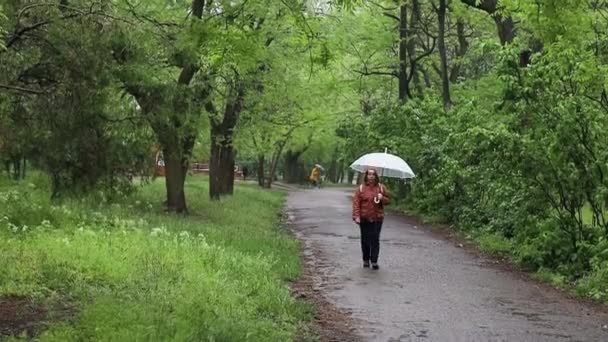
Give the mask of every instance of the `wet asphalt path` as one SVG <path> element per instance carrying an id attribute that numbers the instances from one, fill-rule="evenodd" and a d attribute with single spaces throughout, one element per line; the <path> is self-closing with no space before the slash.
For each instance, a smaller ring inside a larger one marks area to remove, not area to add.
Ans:
<path id="1" fill-rule="evenodd" d="M 318 278 L 325 294 L 334 304 L 351 313 L 355 319 L 361 320 L 358 333 L 366 341 L 608 341 L 608 316 L 593 308 L 567 298 L 563 294 L 528 281 L 515 274 L 493 267 L 486 261 L 397 217 L 389 216 L 385 219 L 381 237 L 380 271 L 361 268 L 359 229 L 351 220 L 350 190 L 340 189 L 299 190 L 289 194 L 288 209 L 295 230 L 307 249 L 318 249 L 323 257 L 319 261 L 319 273 L 324 273 L 324 279 Z"/>

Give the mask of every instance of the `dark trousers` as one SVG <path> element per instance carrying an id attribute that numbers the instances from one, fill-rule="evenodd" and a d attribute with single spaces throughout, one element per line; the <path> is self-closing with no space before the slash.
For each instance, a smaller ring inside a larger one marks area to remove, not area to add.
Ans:
<path id="1" fill-rule="evenodd" d="M 366 220 L 361 220 L 360 226 L 361 232 L 361 244 L 363 261 L 370 261 L 373 263 L 377 263 L 378 259 L 380 246 L 379 244 L 381 228 L 382 228 L 382 221 L 371 222 Z"/>

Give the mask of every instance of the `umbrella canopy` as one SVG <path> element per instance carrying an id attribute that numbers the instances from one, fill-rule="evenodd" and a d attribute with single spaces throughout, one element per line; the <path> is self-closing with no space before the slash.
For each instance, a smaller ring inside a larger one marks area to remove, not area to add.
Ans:
<path id="1" fill-rule="evenodd" d="M 360 172 L 364 172 L 369 168 L 373 168 L 377 170 L 379 176 L 393 178 L 414 178 L 415 174 L 407 163 L 399 157 L 388 153 L 370 153 L 365 155 L 364 155 L 352 163 L 350 166 L 353 170 Z"/>
<path id="2" fill-rule="evenodd" d="M 323 166 L 319 164 L 315 164 L 316 167 L 322 170 L 325 170 Z"/>

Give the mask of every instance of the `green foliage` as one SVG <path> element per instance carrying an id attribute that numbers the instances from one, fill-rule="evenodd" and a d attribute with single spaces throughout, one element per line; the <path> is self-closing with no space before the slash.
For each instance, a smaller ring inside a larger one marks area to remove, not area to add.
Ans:
<path id="1" fill-rule="evenodd" d="M 30 16 L 50 17 L 49 23 L 40 34 L 40 40 L 48 43 L 39 44 L 22 35 L 11 48 L 0 55 L 3 73 L 0 83 L 24 82 L 23 89 L 31 88 L 32 94 L 27 91 L 4 94 L 7 104 L 1 108 L 0 125 L 4 142 L 0 144 L 0 159 L 18 162 L 25 157 L 37 167 L 47 172 L 52 178 L 52 196 L 57 197 L 66 193 L 77 193 L 91 190 L 100 186 L 107 189 L 122 190 L 129 186 L 129 178 L 135 174 L 146 175 L 149 168 L 150 150 L 153 140 L 149 131 L 141 128 L 141 120 L 136 117 L 135 102 L 121 95 L 120 85 L 115 82 L 111 70 L 113 59 L 109 47 L 109 36 L 100 33 L 101 25 L 97 20 L 103 11 L 94 6 L 88 10 L 93 12 L 90 21 L 62 19 L 65 14 L 69 19 L 83 13 L 76 11 L 68 15 L 50 5 L 21 7 L 15 2 L 11 11 L 22 15 L 11 17 L 21 22 L 11 22 L 14 35 L 20 25 L 32 25 Z"/>
<path id="2" fill-rule="evenodd" d="M 391 182 L 400 197 L 399 205 L 424 217 L 451 223 L 476 238 L 482 249 L 492 253 L 511 254 L 514 260 L 559 285 L 576 283 L 581 293 L 604 300 L 606 264 L 602 255 L 604 240 L 607 236 L 608 191 L 607 172 L 608 159 L 606 84 L 606 49 L 605 20 L 599 18 L 607 14 L 604 7 L 577 1 L 540 1 L 530 4 L 502 0 L 502 15 L 510 15 L 516 21 L 517 33 L 512 45 L 500 46 L 494 37 L 488 36 L 489 22 L 465 6 L 455 5 L 451 17 L 464 21 L 468 33 L 466 55 L 452 57 L 451 68 L 458 66 L 458 79 L 451 84 L 453 107 L 447 112 L 443 109 L 438 78 L 427 74 L 425 91 L 399 106 L 390 97 L 396 94 L 386 75 L 371 75 L 361 79 L 358 92 L 362 105 L 358 113 L 352 113 L 339 120 L 337 134 L 344 139 L 342 153 L 349 161 L 366 152 L 387 150 L 404 158 L 416 172 L 417 178 L 407 184 Z M 360 26 L 350 22 L 344 27 L 342 48 L 351 52 L 342 58 L 353 70 L 394 65 L 396 56 L 379 52 L 390 50 L 390 30 L 378 35 L 376 30 L 390 20 L 378 6 L 359 10 Z M 420 62 L 427 69 L 437 62 L 436 54 Z M 446 43 L 456 48 L 462 48 L 461 41 L 451 38 Z"/>
<path id="3" fill-rule="evenodd" d="M 568 281 L 565 276 L 558 274 L 555 273 L 546 269 L 540 269 L 536 274 L 536 278 L 540 279 L 541 280 L 552 284 L 555 286 L 559 287 L 563 287 L 568 286 Z"/>
<path id="4" fill-rule="evenodd" d="M 209 216 L 165 216 L 153 202 L 164 189 L 161 183 L 155 182 L 117 203 L 100 201 L 96 198 L 53 204 L 48 202 L 47 187 L 4 182 L 0 196 L 0 257 L 11 266 L 0 269 L 0 295 L 20 295 L 31 296 L 51 307 L 53 303 L 68 303 L 76 307 L 75 318 L 69 322 L 53 324 L 38 337 L 40 341 L 93 340 L 234 340 L 283 341 L 292 339 L 300 321 L 308 318 L 308 308 L 292 299 L 283 281 L 295 279 L 299 272 L 298 245 L 286 232 L 278 229 L 277 217 L 284 200 L 282 194 L 262 191 L 251 187 L 238 187 L 235 196 L 221 203 L 211 203 L 199 194 L 206 190 L 205 179 L 193 179 L 188 184 L 195 213 L 204 210 Z"/>
<path id="5" fill-rule="evenodd" d="M 493 254 L 507 254 L 511 252 L 513 246 L 511 241 L 507 239 L 502 235 L 498 234 L 483 234 L 476 239 L 482 251 Z"/>
<path id="6" fill-rule="evenodd" d="M 578 294 L 591 297 L 592 298 L 606 302 L 608 301 L 608 243 L 605 237 L 601 237 L 596 245 L 592 247 L 591 253 L 593 256 L 590 261 L 591 267 L 591 271 L 576 282 L 576 290 Z"/>

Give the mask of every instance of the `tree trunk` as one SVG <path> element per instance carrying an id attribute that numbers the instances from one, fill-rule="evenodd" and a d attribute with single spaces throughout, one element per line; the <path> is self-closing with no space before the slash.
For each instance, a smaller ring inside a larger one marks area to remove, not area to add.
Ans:
<path id="1" fill-rule="evenodd" d="M 187 169 L 184 165 L 183 160 L 178 150 L 173 146 L 169 145 L 163 149 L 163 153 L 165 165 L 165 179 L 167 198 L 167 210 L 178 213 L 187 213 L 187 208 L 184 187 Z"/>
<path id="2" fill-rule="evenodd" d="M 277 154 L 273 154 L 272 158 L 271 159 L 270 167 L 268 177 L 266 178 L 265 187 L 267 188 L 271 188 L 274 181 L 274 175 L 276 168 L 277 161 L 279 157 Z"/>
<path id="3" fill-rule="evenodd" d="M 337 158 L 335 152 L 333 157 L 332 155 L 332 160 L 328 169 L 327 175 L 326 179 L 331 181 L 335 183 L 336 181 L 338 171 L 337 168 Z"/>
<path id="4" fill-rule="evenodd" d="M 350 170 L 348 170 L 348 183 L 351 184 L 352 184 L 354 179 L 355 173 L 354 171 Z"/>
<path id="5" fill-rule="evenodd" d="M 258 156 L 258 163 L 257 170 L 258 184 L 260 187 L 264 187 L 264 168 L 265 158 L 263 154 L 262 154 Z"/>
<path id="6" fill-rule="evenodd" d="M 27 158 L 24 157 L 23 160 L 23 162 L 21 170 L 21 179 L 25 179 L 26 175 L 27 162 Z"/>
<path id="7" fill-rule="evenodd" d="M 270 169 L 268 180 L 267 187 L 270 188 L 275 178 L 276 169 L 277 167 L 278 161 L 282 153 L 282 151 L 287 142 L 287 139 L 279 144 L 278 148 L 276 152 L 273 156 Z"/>
<path id="8" fill-rule="evenodd" d="M 20 180 L 21 174 L 21 157 L 14 157 L 12 158 L 13 170 L 13 179 L 16 180 Z"/>
<path id="9" fill-rule="evenodd" d="M 287 183 L 294 184 L 301 183 L 299 167 L 300 169 L 299 158 L 301 154 L 299 151 L 295 151 L 288 150 L 285 154 L 284 160 L 285 162 L 284 178 Z"/>
<path id="10" fill-rule="evenodd" d="M 468 50 L 469 44 L 466 38 L 465 33 L 465 22 L 461 19 L 457 19 L 457 33 L 459 45 L 456 51 L 456 57 L 459 59 L 465 55 Z M 456 83 L 460 74 L 460 61 L 457 61 L 452 68 L 450 75 L 450 80 L 452 83 Z"/>
<path id="11" fill-rule="evenodd" d="M 440 54 L 441 64 L 442 92 L 444 110 L 449 110 L 452 104 L 450 93 L 450 83 L 448 71 L 447 58 L 447 53 L 445 43 L 446 21 L 447 4 L 447 0 L 439 0 L 439 7 L 437 8 L 438 22 L 438 49 Z"/>
<path id="12" fill-rule="evenodd" d="M 218 201 L 221 195 L 229 195 L 233 194 L 234 174 L 234 165 L 235 165 L 232 141 L 221 140 L 217 138 L 217 134 L 212 140 L 211 145 L 211 159 L 209 167 L 209 190 L 210 198 Z"/>
<path id="13" fill-rule="evenodd" d="M 512 42 L 515 36 L 515 25 L 513 20 L 511 16 L 504 17 L 500 15 L 494 15 L 494 20 L 497 26 L 498 34 L 501 44 L 501 45 L 505 45 Z"/>
<path id="14" fill-rule="evenodd" d="M 407 43 L 407 50 L 408 56 L 410 63 L 410 69 L 409 73 L 412 80 L 418 96 L 422 96 L 424 89 L 423 84 L 421 81 L 416 59 L 416 40 L 414 39 L 414 35 L 418 35 L 421 15 L 420 5 L 418 0 L 412 0 L 412 8 L 410 17 L 409 28 L 410 38 Z"/>
<path id="15" fill-rule="evenodd" d="M 212 116 L 211 125 L 211 153 L 209 187 L 209 195 L 212 200 L 219 200 L 221 195 L 233 195 L 235 155 L 233 147 L 233 131 L 237 123 L 242 108 L 244 97 L 244 86 L 236 75 L 237 79 L 231 89 L 232 95 L 227 102 L 222 120 L 220 123 Z M 214 111 L 212 109 L 209 113 L 213 116 Z"/>
<path id="16" fill-rule="evenodd" d="M 407 4 L 402 4 L 400 7 L 399 39 L 399 71 L 398 75 L 399 83 L 399 102 L 406 102 L 409 96 L 409 82 L 407 70 L 407 65 L 408 33 L 407 10 Z"/>
<path id="17" fill-rule="evenodd" d="M 427 88 L 431 88 L 433 85 L 433 83 L 430 75 L 428 71 L 423 67 L 421 67 L 421 71 L 424 77 L 425 84 Z"/>
<path id="18" fill-rule="evenodd" d="M 344 160 L 340 160 L 338 164 L 338 173 L 336 179 L 336 183 L 342 183 L 344 178 Z"/>
<path id="19" fill-rule="evenodd" d="M 51 199 L 54 200 L 59 198 L 60 197 L 61 189 L 61 184 L 60 177 L 58 172 L 53 172 L 52 170 L 51 175 Z"/>
<path id="20" fill-rule="evenodd" d="M 340 148 L 336 147 L 332 155 L 332 159 L 327 173 L 327 179 L 334 183 L 338 183 L 338 178 L 339 172 L 341 168 L 341 162 L 339 159 L 339 149 Z"/>
<path id="21" fill-rule="evenodd" d="M 307 180 L 307 171 L 304 166 L 305 165 L 301 162 L 298 162 L 298 166 L 297 171 L 298 172 L 297 177 L 297 179 L 301 180 L 297 183 L 305 183 Z"/>

